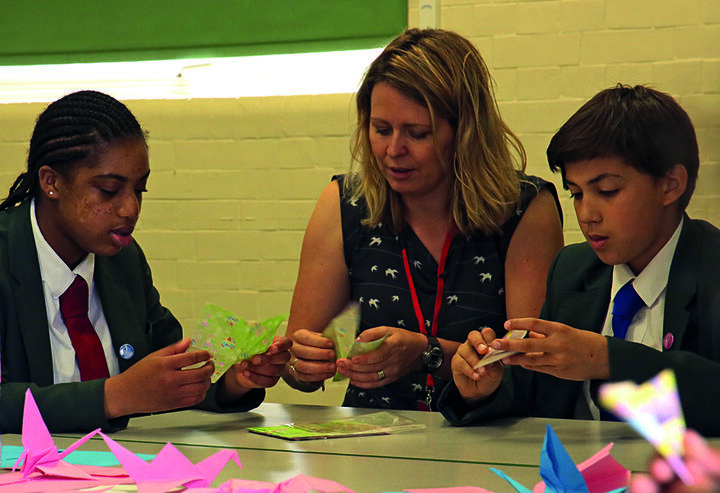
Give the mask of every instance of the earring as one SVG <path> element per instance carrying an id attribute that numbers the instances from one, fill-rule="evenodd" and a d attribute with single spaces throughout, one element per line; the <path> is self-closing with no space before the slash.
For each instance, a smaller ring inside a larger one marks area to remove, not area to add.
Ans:
<path id="1" fill-rule="evenodd" d="M 49 195 L 52 196 L 54 195 L 54 192 L 53 191 L 49 191 Z"/>

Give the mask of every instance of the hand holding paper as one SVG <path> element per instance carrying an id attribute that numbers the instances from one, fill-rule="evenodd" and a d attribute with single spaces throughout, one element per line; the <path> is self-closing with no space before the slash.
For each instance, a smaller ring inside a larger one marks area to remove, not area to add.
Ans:
<path id="1" fill-rule="evenodd" d="M 474 366 L 474 370 L 489 364 L 490 364 L 517 353 L 516 351 L 497 350 L 489 347 L 488 353 Z M 527 335 L 527 331 L 523 330 L 511 330 L 502 338 L 511 339 L 522 339 Z"/>
<path id="2" fill-rule="evenodd" d="M 212 354 L 215 366 L 215 370 L 210 380 L 213 384 L 235 363 L 249 359 L 258 354 L 264 353 L 271 345 L 276 332 L 280 325 L 287 317 L 283 315 L 270 318 L 258 323 L 251 324 L 241 319 L 232 313 L 213 304 L 207 303 L 204 308 L 201 322 L 197 329 L 191 334 L 192 340 L 190 351 L 197 350 L 207 350 Z"/>
<path id="3" fill-rule="evenodd" d="M 343 358 L 350 359 L 354 356 L 362 354 L 366 354 L 379 348 L 384 341 L 387 335 L 375 340 L 367 342 L 360 342 L 356 341 L 356 333 L 358 325 L 359 315 L 359 306 L 353 303 L 340 315 L 331 321 L 330 325 L 323 331 L 322 335 L 333 342 L 335 350 L 336 360 Z M 341 381 L 348 377 L 336 372 L 332 381 Z"/>

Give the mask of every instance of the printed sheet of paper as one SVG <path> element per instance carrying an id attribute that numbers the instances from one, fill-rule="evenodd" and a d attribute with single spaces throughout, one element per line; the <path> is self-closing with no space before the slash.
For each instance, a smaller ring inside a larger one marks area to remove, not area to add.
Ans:
<path id="1" fill-rule="evenodd" d="M 212 354 L 215 366 L 215 370 L 211 378 L 213 384 L 234 364 L 249 359 L 254 355 L 264 353 L 272 343 L 278 327 L 288 316 L 284 315 L 276 316 L 257 323 L 250 323 L 241 319 L 234 314 L 215 305 L 208 303 L 204 307 L 200 324 L 196 330 L 191 334 L 192 342 L 189 351 L 206 350 Z"/>
<path id="2" fill-rule="evenodd" d="M 423 429 L 425 425 L 420 424 L 413 420 L 391 412 L 383 411 L 360 416 L 324 422 L 303 424 L 291 423 L 277 426 L 248 428 L 249 432 L 290 440 L 304 440 L 377 435 L 386 435 L 395 432 Z"/>
<path id="3" fill-rule="evenodd" d="M 515 351 L 496 350 L 491 347 L 488 352 L 475 366 L 474 370 L 495 362 L 512 355 L 517 354 L 517 352 Z M 511 339 L 521 339 L 525 337 L 528 331 L 520 330 L 511 330 L 502 338 Z"/>

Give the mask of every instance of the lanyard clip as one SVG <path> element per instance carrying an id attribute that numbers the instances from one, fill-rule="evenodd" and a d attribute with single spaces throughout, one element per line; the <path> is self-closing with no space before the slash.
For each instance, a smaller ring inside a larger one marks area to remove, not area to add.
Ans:
<path id="1" fill-rule="evenodd" d="M 426 395 L 425 402 L 428 410 L 432 410 L 431 406 L 432 402 L 432 398 L 434 391 L 435 390 L 433 386 L 430 386 L 426 387 Z"/>
<path id="2" fill-rule="evenodd" d="M 435 391 L 433 379 L 432 375 L 428 374 L 425 387 L 426 395 L 425 402 L 428 410 L 432 410 L 431 405 L 433 399 L 432 398 L 434 391 Z"/>

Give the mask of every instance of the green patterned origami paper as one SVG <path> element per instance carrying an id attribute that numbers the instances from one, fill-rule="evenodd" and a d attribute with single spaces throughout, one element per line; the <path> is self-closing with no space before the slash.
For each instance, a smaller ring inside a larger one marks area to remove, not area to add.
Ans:
<path id="1" fill-rule="evenodd" d="M 249 359 L 258 354 L 264 353 L 272 343 L 277 329 L 288 316 L 284 315 L 276 316 L 257 323 L 249 323 L 230 312 L 208 302 L 203 309 L 201 322 L 192 336 L 190 351 L 205 350 L 210 352 L 214 360 L 215 370 L 211 378 L 213 384 L 234 364 Z"/>
<path id="2" fill-rule="evenodd" d="M 359 342 L 355 340 L 359 317 L 359 306 L 356 304 L 352 304 L 339 316 L 335 318 L 323 332 L 323 336 L 333 341 L 336 355 L 336 359 L 345 358 L 349 359 L 355 356 L 371 352 L 379 348 L 387 337 L 387 333 L 382 338 L 367 342 Z M 337 382 L 348 378 L 337 372 L 332 380 Z"/>

